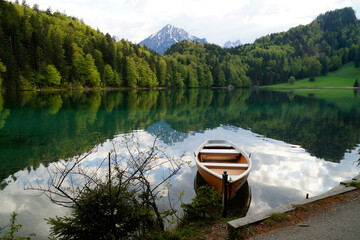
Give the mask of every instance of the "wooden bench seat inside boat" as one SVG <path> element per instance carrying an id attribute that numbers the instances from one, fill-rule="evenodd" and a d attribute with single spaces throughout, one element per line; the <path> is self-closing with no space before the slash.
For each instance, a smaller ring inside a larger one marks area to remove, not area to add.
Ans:
<path id="1" fill-rule="evenodd" d="M 239 153 L 240 152 L 235 149 L 204 149 L 200 150 L 200 153 L 204 154 L 208 154 L 225 155 L 238 155 Z"/>
<path id="2" fill-rule="evenodd" d="M 203 149 L 199 151 L 199 153 L 198 158 L 200 162 L 205 163 L 217 163 L 222 164 L 220 163 L 229 164 L 247 164 L 247 160 L 246 159 L 240 152 L 233 148 L 231 149 Z"/>
<path id="3" fill-rule="evenodd" d="M 232 145 L 224 143 L 209 143 L 205 145 L 203 149 L 234 149 L 234 147 Z"/>
<path id="4" fill-rule="evenodd" d="M 211 166 L 224 167 L 235 167 L 246 168 L 250 165 L 247 164 L 239 163 L 224 163 L 208 162 L 203 162 L 202 164 L 207 167 Z"/>
<path id="5" fill-rule="evenodd" d="M 227 171 L 227 174 L 230 176 L 238 176 L 243 173 L 247 170 L 247 167 L 229 167 L 211 166 L 207 166 L 208 169 L 220 175 L 222 175 L 224 171 Z"/>

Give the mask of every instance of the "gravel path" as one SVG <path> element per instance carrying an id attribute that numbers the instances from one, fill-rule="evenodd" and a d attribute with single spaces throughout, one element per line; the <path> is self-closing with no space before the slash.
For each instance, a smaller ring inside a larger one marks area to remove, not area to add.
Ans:
<path id="1" fill-rule="evenodd" d="M 296 239 L 302 240 L 306 239 L 349 240 L 360 239 L 360 200 L 356 199 L 346 204 L 321 213 L 311 217 L 307 220 L 294 226 L 281 229 L 264 234 L 252 239 L 259 240 L 265 240 Z"/>

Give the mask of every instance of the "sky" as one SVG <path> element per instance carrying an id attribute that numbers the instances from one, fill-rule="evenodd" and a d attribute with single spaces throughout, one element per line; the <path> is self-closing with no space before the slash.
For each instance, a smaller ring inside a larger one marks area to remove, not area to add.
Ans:
<path id="1" fill-rule="evenodd" d="M 360 0 L 242 0 L 25 0 L 31 8 L 36 2 L 42 11 L 50 7 L 53 12 L 57 11 L 82 19 L 84 23 L 104 33 L 108 33 L 118 39 L 125 39 L 134 43 L 138 43 L 152 34 L 157 32 L 167 24 L 171 24 L 186 31 L 191 35 L 201 38 L 206 38 L 208 42 L 223 46 L 226 41 L 234 41 L 239 40 L 243 43 L 251 43 L 258 38 L 273 33 L 285 31 L 293 27 L 310 23 L 319 15 L 328 11 L 351 6 L 356 12 L 358 20 L 360 16 Z"/>

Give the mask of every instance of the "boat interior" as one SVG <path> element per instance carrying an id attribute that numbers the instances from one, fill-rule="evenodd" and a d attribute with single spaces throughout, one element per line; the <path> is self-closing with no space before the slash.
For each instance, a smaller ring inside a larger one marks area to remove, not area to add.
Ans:
<path id="1" fill-rule="evenodd" d="M 209 144 L 204 146 L 199 152 L 198 157 L 199 162 L 210 170 L 215 172 L 221 175 L 225 171 L 227 171 L 228 175 L 239 175 L 246 171 L 249 165 L 247 159 L 236 149 L 232 146 L 228 145 L 213 145 Z"/>

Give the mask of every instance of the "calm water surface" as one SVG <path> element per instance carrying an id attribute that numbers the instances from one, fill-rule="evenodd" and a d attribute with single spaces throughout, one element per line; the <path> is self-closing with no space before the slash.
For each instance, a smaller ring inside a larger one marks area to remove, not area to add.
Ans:
<path id="1" fill-rule="evenodd" d="M 351 90 L 337 90 L 282 92 L 239 90 L 230 91 L 222 90 L 203 90 L 194 89 L 171 91 L 135 91 L 71 93 L 20 93 L 16 92 L 0 95 L 0 226 L 6 226 L 12 211 L 19 213 L 18 222 L 23 224 L 22 233 L 36 232 L 38 238 L 47 239 L 49 228 L 44 218 L 67 214 L 66 210 L 51 203 L 48 199 L 33 192 L 22 190 L 29 183 L 46 182 L 51 163 L 74 156 L 75 153 L 84 153 L 93 142 L 94 131 L 100 134 L 103 144 L 87 158 L 86 165 L 92 166 L 105 157 L 113 146 L 112 142 L 120 141 L 125 134 L 133 133 L 145 144 L 151 144 L 155 135 L 161 131 L 166 131 L 158 143 L 167 147 L 170 154 L 177 156 L 185 154 L 184 159 L 191 161 L 198 146 L 208 139 L 225 139 L 233 142 L 252 155 L 253 167 L 248 180 L 251 198 L 251 203 L 247 214 L 249 215 L 287 203 L 305 198 L 306 194 L 312 196 L 320 194 L 339 184 L 340 181 L 348 179 L 358 174 L 359 170 L 356 163 L 360 157 L 360 96 Z M 189 201 L 195 195 L 194 186 L 197 171 L 194 162 L 173 179 L 173 192 L 185 190 L 184 202 Z M 161 178 L 161 171 L 154 171 L 152 178 L 154 182 Z"/>

